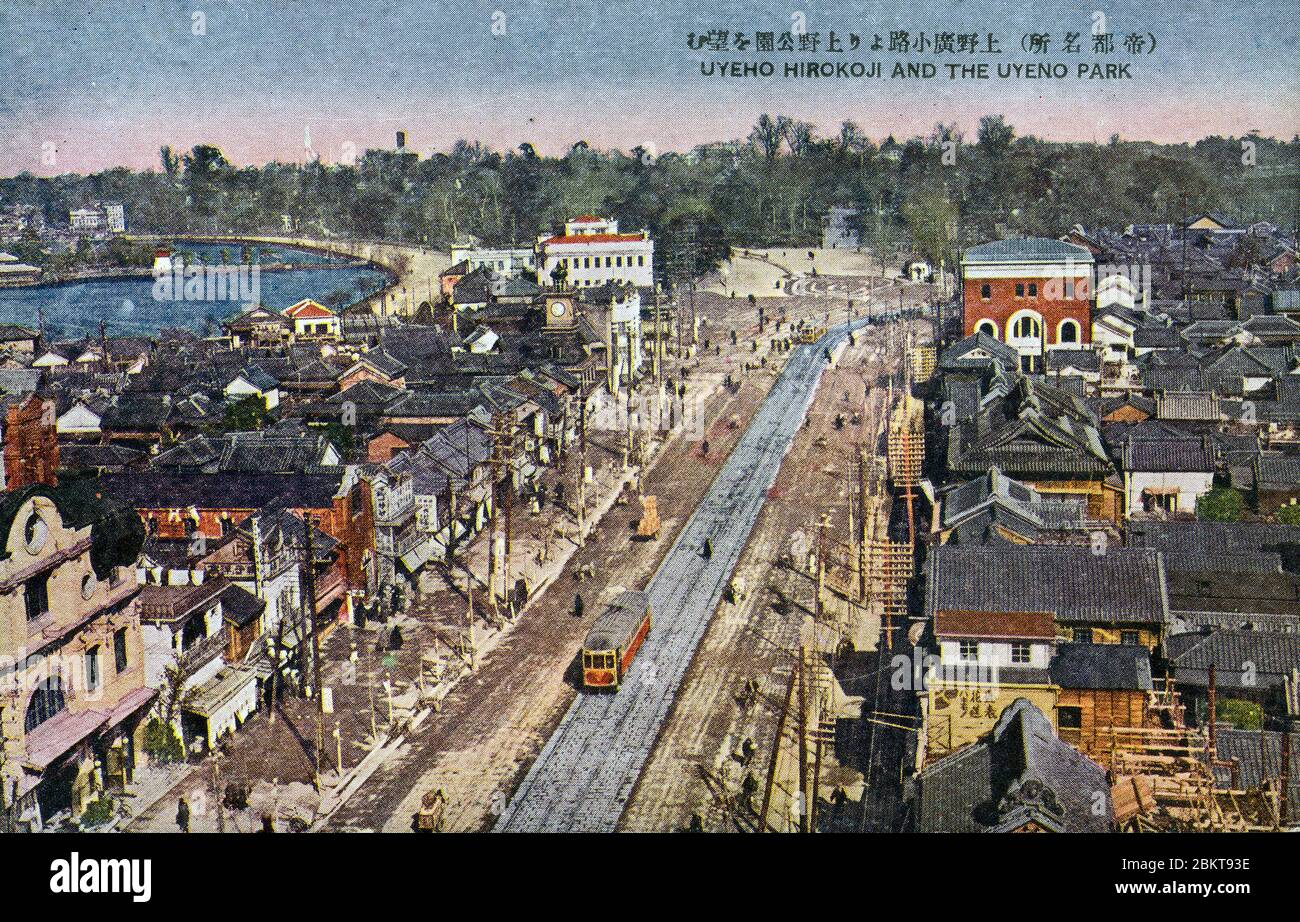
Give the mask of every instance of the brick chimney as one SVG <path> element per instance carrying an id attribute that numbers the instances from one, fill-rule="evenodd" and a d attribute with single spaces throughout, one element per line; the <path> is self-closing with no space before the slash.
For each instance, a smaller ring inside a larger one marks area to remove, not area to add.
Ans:
<path id="1" fill-rule="evenodd" d="M 4 489 L 13 490 L 34 484 L 57 485 L 57 474 L 59 459 L 54 402 L 33 395 L 25 401 L 12 405 L 6 410 L 3 433 Z"/>

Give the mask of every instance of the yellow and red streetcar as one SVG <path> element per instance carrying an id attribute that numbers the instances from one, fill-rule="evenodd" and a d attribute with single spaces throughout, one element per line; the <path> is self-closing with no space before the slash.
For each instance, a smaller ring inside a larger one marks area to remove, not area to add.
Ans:
<path id="1" fill-rule="evenodd" d="M 652 614 L 648 593 L 638 591 L 623 591 L 611 602 L 596 620 L 585 638 L 581 654 L 584 687 L 591 689 L 618 689 L 651 626 Z"/>

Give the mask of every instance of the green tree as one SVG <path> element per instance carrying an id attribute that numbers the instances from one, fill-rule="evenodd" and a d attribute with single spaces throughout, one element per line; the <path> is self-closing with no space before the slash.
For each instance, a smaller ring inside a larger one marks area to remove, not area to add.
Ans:
<path id="1" fill-rule="evenodd" d="M 977 142 L 980 148 L 990 156 L 995 158 L 1005 155 L 1010 149 L 1015 138 L 1015 131 L 1002 115 L 986 115 L 980 119 L 977 135 Z"/>
<path id="2" fill-rule="evenodd" d="M 1288 504 L 1279 508 L 1276 514 L 1277 521 L 1282 524 L 1295 526 L 1300 524 L 1300 504 Z"/>
<path id="3" fill-rule="evenodd" d="M 164 765 L 184 760 L 184 750 L 180 740 L 172 726 L 157 717 L 151 717 L 146 724 L 143 739 L 143 749 L 147 757 L 155 764 Z"/>
<path id="4" fill-rule="evenodd" d="M 1216 522 L 1235 522 L 1240 520 L 1245 510 L 1245 504 L 1240 492 L 1228 487 L 1215 487 L 1196 501 L 1196 514 L 1199 519 Z"/>
<path id="5" fill-rule="evenodd" d="M 251 394 L 227 405 L 223 418 L 223 430 L 228 432 L 235 431 L 249 431 L 262 429 L 268 420 L 269 416 L 264 399 L 256 394 Z"/>

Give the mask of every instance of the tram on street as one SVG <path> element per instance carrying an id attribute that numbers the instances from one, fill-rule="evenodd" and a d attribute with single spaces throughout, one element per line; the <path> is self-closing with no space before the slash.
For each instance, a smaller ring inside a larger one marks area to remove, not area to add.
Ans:
<path id="1" fill-rule="evenodd" d="M 585 638 L 581 652 L 583 684 L 587 689 L 618 689 L 651 626 L 652 614 L 648 593 L 638 591 L 624 591 L 617 596 L 597 618 Z"/>

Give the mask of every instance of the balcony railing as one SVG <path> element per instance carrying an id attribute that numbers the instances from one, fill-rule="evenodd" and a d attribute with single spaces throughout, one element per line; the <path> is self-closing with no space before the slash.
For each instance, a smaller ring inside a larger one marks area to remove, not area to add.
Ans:
<path id="1" fill-rule="evenodd" d="M 185 671 L 187 675 L 193 674 L 216 658 L 223 655 L 226 649 L 227 641 L 225 630 L 219 628 L 214 633 L 190 646 L 184 653 L 185 661 Z"/>

